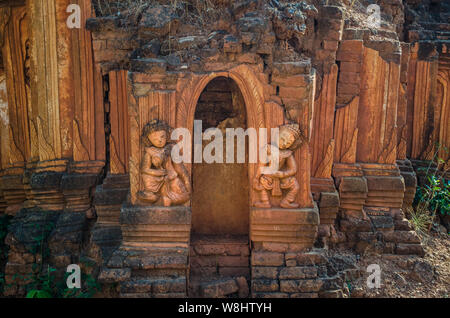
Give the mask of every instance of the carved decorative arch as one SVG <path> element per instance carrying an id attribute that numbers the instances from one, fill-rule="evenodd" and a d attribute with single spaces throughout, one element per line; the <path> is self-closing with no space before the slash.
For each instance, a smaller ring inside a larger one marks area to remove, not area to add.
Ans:
<path id="1" fill-rule="evenodd" d="M 241 65 L 228 71 L 216 72 L 209 73 L 201 76 L 193 76 L 182 90 L 178 101 L 176 119 L 176 127 L 187 127 L 192 133 L 195 112 L 198 100 L 201 94 L 210 81 L 218 77 L 225 77 L 234 80 L 238 86 L 244 98 L 247 113 L 248 127 L 259 128 L 267 127 L 264 116 L 264 100 L 263 89 L 259 81 L 256 76 L 250 68 L 244 65 Z"/>
<path id="2" fill-rule="evenodd" d="M 201 94 L 208 84 L 214 79 L 219 77 L 223 77 L 231 79 L 237 84 L 243 96 L 245 104 L 247 116 L 247 127 L 250 127 L 258 129 L 267 127 L 264 112 L 264 98 L 263 87 L 254 73 L 248 66 L 240 65 L 228 71 L 214 72 L 198 76 L 192 76 L 183 88 L 177 88 L 181 93 L 177 104 L 176 121 L 176 127 L 184 127 L 188 129 L 193 137 L 193 126 L 196 107 Z M 256 164 L 249 164 L 249 179 L 250 185 L 256 168 Z M 254 197 L 253 190 L 250 190 L 251 203 Z M 188 170 L 191 172 L 191 165 L 187 165 Z"/>

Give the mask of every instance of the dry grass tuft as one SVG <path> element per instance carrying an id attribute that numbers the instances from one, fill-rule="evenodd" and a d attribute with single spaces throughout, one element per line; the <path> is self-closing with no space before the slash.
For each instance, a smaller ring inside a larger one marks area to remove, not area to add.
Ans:
<path id="1" fill-rule="evenodd" d="M 434 220 L 434 215 L 431 214 L 426 206 L 420 203 L 415 209 L 411 208 L 408 209 L 409 221 L 412 226 L 418 235 L 423 239 L 427 238 L 429 232 Z"/>
<path id="2" fill-rule="evenodd" d="M 117 15 L 118 13 L 126 11 L 131 13 L 139 11 L 145 8 L 156 1 L 136 0 L 92 0 L 98 16 L 106 16 Z"/>
<path id="3" fill-rule="evenodd" d="M 202 25 L 215 21 L 219 18 L 221 13 L 217 4 L 217 1 L 209 0 L 126 0 L 93 0 L 93 2 L 97 16 L 115 16 L 120 15 L 125 18 L 129 17 L 133 17 L 133 20 L 139 20 L 139 16 L 148 8 L 159 4 L 166 5 L 170 5 L 182 20 L 189 24 Z M 231 2 L 227 2 L 229 6 Z"/>

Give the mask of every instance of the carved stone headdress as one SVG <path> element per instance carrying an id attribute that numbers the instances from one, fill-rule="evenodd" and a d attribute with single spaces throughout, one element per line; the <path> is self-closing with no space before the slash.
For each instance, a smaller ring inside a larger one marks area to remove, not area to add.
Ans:
<path id="1" fill-rule="evenodd" d="M 293 144 L 289 147 L 289 150 L 293 150 L 294 151 L 300 147 L 305 141 L 306 139 L 303 134 L 297 123 L 290 123 L 282 125 L 278 128 L 280 129 L 280 133 L 284 130 L 288 130 L 289 132 L 293 134 L 295 140 Z"/>
<path id="2" fill-rule="evenodd" d="M 145 147 L 149 147 L 153 146 L 149 139 L 148 138 L 149 134 L 150 134 L 157 131 L 165 130 L 167 134 L 167 143 L 171 142 L 170 141 L 170 137 L 172 130 L 172 128 L 164 121 L 157 119 L 153 119 L 144 126 L 143 131 L 141 138 L 141 140 Z"/>

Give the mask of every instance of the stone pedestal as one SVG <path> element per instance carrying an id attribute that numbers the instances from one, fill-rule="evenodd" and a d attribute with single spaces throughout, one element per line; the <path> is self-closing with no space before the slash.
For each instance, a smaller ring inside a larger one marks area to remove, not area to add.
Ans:
<path id="1" fill-rule="evenodd" d="M 120 221 L 123 237 L 123 245 L 130 246 L 157 246 L 164 243 L 164 246 L 183 247 L 188 247 L 190 237 L 191 215 L 190 207 L 178 206 L 180 207 L 156 207 L 152 206 L 144 207 L 125 205 L 121 208 Z"/>
<path id="2" fill-rule="evenodd" d="M 319 224 L 319 215 L 317 205 L 312 208 L 294 209 L 272 208 L 267 209 L 263 208 L 252 208 L 250 216 L 250 238 L 253 243 L 260 243 L 264 244 L 277 243 L 282 243 L 305 248 L 312 247 L 317 233 L 317 228 Z"/>
<path id="3" fill-rule="evenodd" d="M 293 209 L 269 208 L 271 209 L 252 208 L 250 219 L 250 238 L 252 242 L 251 263 L 252 280 L 251 285 L 252 297 L 294 297 L 298 296 L 305 297 L 316 297 L 322 283 L 317 280 L 317 268 L 296 262 L 298 258 L 308 254 L 308 250 L 312 248 L 317 235 L 319 220 L 318 208 L 315 204 L 313 208 Z"/>
<path id="4" fill-rule="evenodd" d="M 121 209 L 120 220 L 123 238 L 122 245 L 113 254 L 106 266 L 100 272 L 99 281 L 106 283 L 120 282 L 120 297 L 187 297 L 189 239 L 190 241 L 191 212 L 189 207 L 172 207 L 136 206 L 124 204 Z"/>

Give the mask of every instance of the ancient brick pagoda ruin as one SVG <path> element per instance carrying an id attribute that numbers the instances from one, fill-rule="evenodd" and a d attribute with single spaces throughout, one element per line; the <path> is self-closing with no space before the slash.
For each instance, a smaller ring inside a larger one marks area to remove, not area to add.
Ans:
<path id="1" fill-rule="evenodd" d="M 105 286 L 104 297 L 326 297 L 342 295 L 342 288 L 327 267 L 326 250 L 343 247 L 359 253 L 374 245 L 381 254 L 424 255 L 422 244 L 405 217 L 406 209 L 411 206 L 417 187 L 436 152 L 445 162 L 432 169 L 447 169 L 450 158 L 444 147 L 450 147 L 450 5 L 444 1 L 427 0 L 327 1 L 240 0 L 188 1 L 148 1 L 138 6 L 131 1 L 85 0 L 0 0 L 0 155 L 1 161 L 0 214 L 12 216 L 4 244 L 8 248 L 7 259 L 0 258 L 0 265 L 9 287 L 3 291 L 6 296 L 22 296 L 25 290 L 14 274 L 29 272 L 39 256 L 26 249 L 32 240 L 33 224 L 50 223 L 48 263 L 64 272 L 67 265 L 90 261 L 89 271 Z M 280 128 L 295 145 L 285 148 L 280 177 L 263 177 L 256 163 L 175 163 L 167 150 L 171 129 L 186 128 L 194 135 L 194 120 L 202 120 L 204 131 L 209 128 L 263 128 Z M 77 4 L 81 14 L 81 28 L 68 28 L 69 4 Z M 381 9 L 381 24 L 374 28 L 365 8 L 375 2 Z"/>

